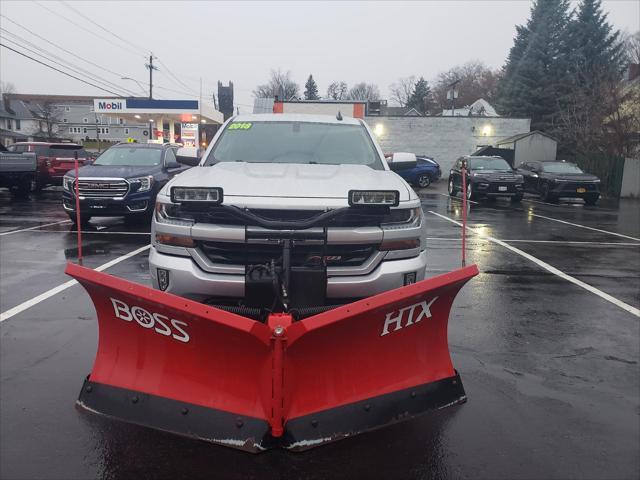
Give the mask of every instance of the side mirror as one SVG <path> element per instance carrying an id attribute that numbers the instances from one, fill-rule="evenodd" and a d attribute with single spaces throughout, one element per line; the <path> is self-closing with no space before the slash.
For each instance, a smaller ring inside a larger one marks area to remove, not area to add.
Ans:
<path id="1" fill-rule="evenodd" d="M 177 162 L 186 165 L 191 166 L 197 166 L 200 160 L 198 154 L 198 147 L 182 147 L 177 150 L 176 155 Z"/>
<path id="2" fill-rule="evenodd" d="M 416 155 L 412 153 L 402 152 L 392 153 L 392 157 L 387 159 L 387 163 L 392 171 L 398 171 L 411 169 L 417 167 L 417 162 Z"/>
<path id="3" fill-rule="evenodd" d="M 176 161 L 172 162 L 169 162 L 166 167 L 168 169 L 173 169 L 180 168 L 182 167 L 181 163 L 180 163 Z"/>

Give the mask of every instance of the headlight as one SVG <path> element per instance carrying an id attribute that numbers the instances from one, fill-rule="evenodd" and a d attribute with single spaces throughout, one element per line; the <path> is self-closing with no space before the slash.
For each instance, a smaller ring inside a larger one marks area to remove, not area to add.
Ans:
<path id="1" fill-rule="evenodd" d="M 415 208 L 403 209 L 392 209 L 389 214 L 385 216 L 385 218 L 381 224 L 382 228 L 387 230 L 398 229 L 415 228 L 420 227 L 422 219 L 422 210 L 420 206 Z"/>
<path id="2" fill-rule="evenodd" d="M 388 206 L 390 207 L 399 205 L 399 191 L 371 190 L 364 191 L 360 190 L 351 190 L 348 194 L 348 201 L 350 206 Z"/>
<path id="3" fill-rule="evenodd" d="M 153 185 L 154 177 L 152 176 L 145 176 L 143 177 L 133 178 L 128 180 L 132 187 L 132 191 L 136 192 L 140 192 L 149 191 Z"/>
<path id="4" fill-rule="evenodd" d="M 74 185 L 75 177 L 65 176 L 64 175 L 62 183 L 63 189 L 69 191 L 73 191 L 74 189 Z"/>
<path id="5" fill-rule="evenodd" d="M 204 202 L 212 204 L 220 204 L 223 200 L 223 192 L 222 188 L 216 187 L 217 188 L 197 187 L 171 187 L 171 201 L 175 203 L 200 202 Z"/>
<path id="6" fill-rule="evenodd" d="M 180 206 L 172 203 L 166 203 L 157 201 L 155 207 L 156 221 L 160 223 L 189 226 L 193 224 L 193 217 L 180 211 Z"/>

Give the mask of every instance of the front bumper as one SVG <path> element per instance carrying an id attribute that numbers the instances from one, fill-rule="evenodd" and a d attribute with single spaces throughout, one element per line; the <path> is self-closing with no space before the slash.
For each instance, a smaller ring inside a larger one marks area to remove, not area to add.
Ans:
<path id="1" fill-rule="evenodd" d="M 121 198 L 84 198 L 80 197 L 80 209 L 81 215 L 100 216 L 121 216 L 150 213 L 154 207 L 154 195 L 149 192 L 143 192 L 136 194 L 129 194 Z M 75 213 L 75 196 L 66 191 L 63 191 L 63 206 L 64 210 L 70 213 Z"/>
<path id="2" fill-rule="evenodd" d="M 203 300 L 213 296 L 224 297 L 242 298 L 245 294 L 245 278 L 244 273 L 227 274 L 206 272 L 199 267 L 191 257 L 174 256 L 159 252 L 153 245 L 149 257 L 150 270 L 153 287 L 159 289 L 158 282 L 157 268 L 169 270 L 169 285 L 166 291 L 181 296 L 197 300 Z M 410 258 L 394 260 L 383 259 L 373 271 L 363 275 L 333 275 L 328 270 L 327 291 L 327 298 L 361 298 L 404 286 L 404 274 L 416 272 L 416 281 L 423 280 L 425 276 L 426 262 L 426 249 L 414 257 Z"/>
<path id="3" fill-rule="evenodd" d="M 600 195 L 599 184 L 591 182 L 592 183 L 582 182 L 572 182 L 554 182 L 549 184 L 550 186 L 549 192 L 555 196 L 559 197 L 576 198 L 595 197 Z"/>
<path id="4" fill-rule="evenodd" d="M 491 197 L 501 196 L 510 197 L 523 195 L 524 191 L 524 183 L 508 182 L 501 182 L 477 180 L 472 182 L 471 187 L 475 194 Z"/>

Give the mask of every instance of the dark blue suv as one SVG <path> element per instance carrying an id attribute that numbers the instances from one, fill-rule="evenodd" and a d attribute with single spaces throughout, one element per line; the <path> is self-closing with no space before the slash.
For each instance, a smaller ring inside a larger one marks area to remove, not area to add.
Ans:
<path id="1" fill-rule="evenodd" d="M 416 155 L 417 165 L 413 169 L 403 170 L 396 172 L 408 182 L 416 187 L 423 188 L 428 187 L 433 182 L 437 180 L 441 177 L 441 171 L 440 166 L 436 161 L 429 157 L 422 155 Z"/>
<path id="2" fill-rule="evenodd" d="M 160 190 L 172 177 L 190 167 L 177 162 L 176 152 L 180 146 L 175 144 L 146 144 L 124 143 L 112 146 L 98 157 L 92 165 L 84 166 L 78 170 L 79 176 L 78 186 L 80 203 L 81 223 L 87 223 L 91 217 L 102 216 L 125 216 L 125 218 L 150 219 L 154 209 L 156 195 Z M 75 181 L 75 170 L 70 170 L 63 178 L 63 207 L 72 221 L 76 223 Z"/>

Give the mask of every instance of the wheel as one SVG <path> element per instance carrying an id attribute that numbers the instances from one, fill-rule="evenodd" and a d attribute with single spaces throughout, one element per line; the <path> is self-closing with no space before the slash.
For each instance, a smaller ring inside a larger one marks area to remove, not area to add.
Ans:
<path id="1" fill-rule="evenodd" d="M 431 183 L 431 179 L 429 175 L 427 174 L 422 174 L 417 177 L 416 182 L 416 183 L 420 188 L 424 188 L 428 187 Z"/>
<path id="2" fill-rule="evenodd" d="M 36 179 L 31 183 L 31 187 L 33 192 L 38 193 L 42 191 L 45 188 L 46 184 L 40 180 Z"/>
<path id="3" fill-rule="evenodd" d="M 451 197 L 455 197 L 457 194 L 457 190 L 455 186 L 454 185 L 453 178 L 451 177 L 449 178 L 448 187 L 448 193 Z"/>
<path id="4" fill-rule="evenodd" d="M 91 218 L 91 216 L 87 215 L 81 215 L 81 225 L 83 226 L 88 225 L 89 222 Z M 73 222 L 74 226 L 77 225 L 77 218 L 75 213 L 69 212 L 68 211 L 68 215 L 71 221 Z"/>
<path id="5" fill-rule="evenodd" d="M 557 199 L 554 195 L 550 193 L 550 188 L 548 183 L 544 183 L 542 187 L 540 195 L 540 197 L 543 201 L 551 203 L 552 203 L 558 200 Z"/>
<path id="6" fill-rule="evenodd" d="M 588 205 L 592 206 L 596 204 L 599 199 L 599 195 L 593 195 L 584 198 L 585 204 Z"/>
<path id="7" fill-rule="evenodd" d="M 518 203 L 522 201 L 523 197 L 523 196 L 521 193 L 520 195 L 516 195 L 511 197 L 510 201 L 512 202 L 510 203 Z"/>
<path id="8" fill-rule="evenodd" d="M 467 191 L 466 194 L 468 200 L 472 200 L 476 199 L 477 195 L 473 191 L 472 184 L 469 182 L 466 187 L 467 187 Z"/>

